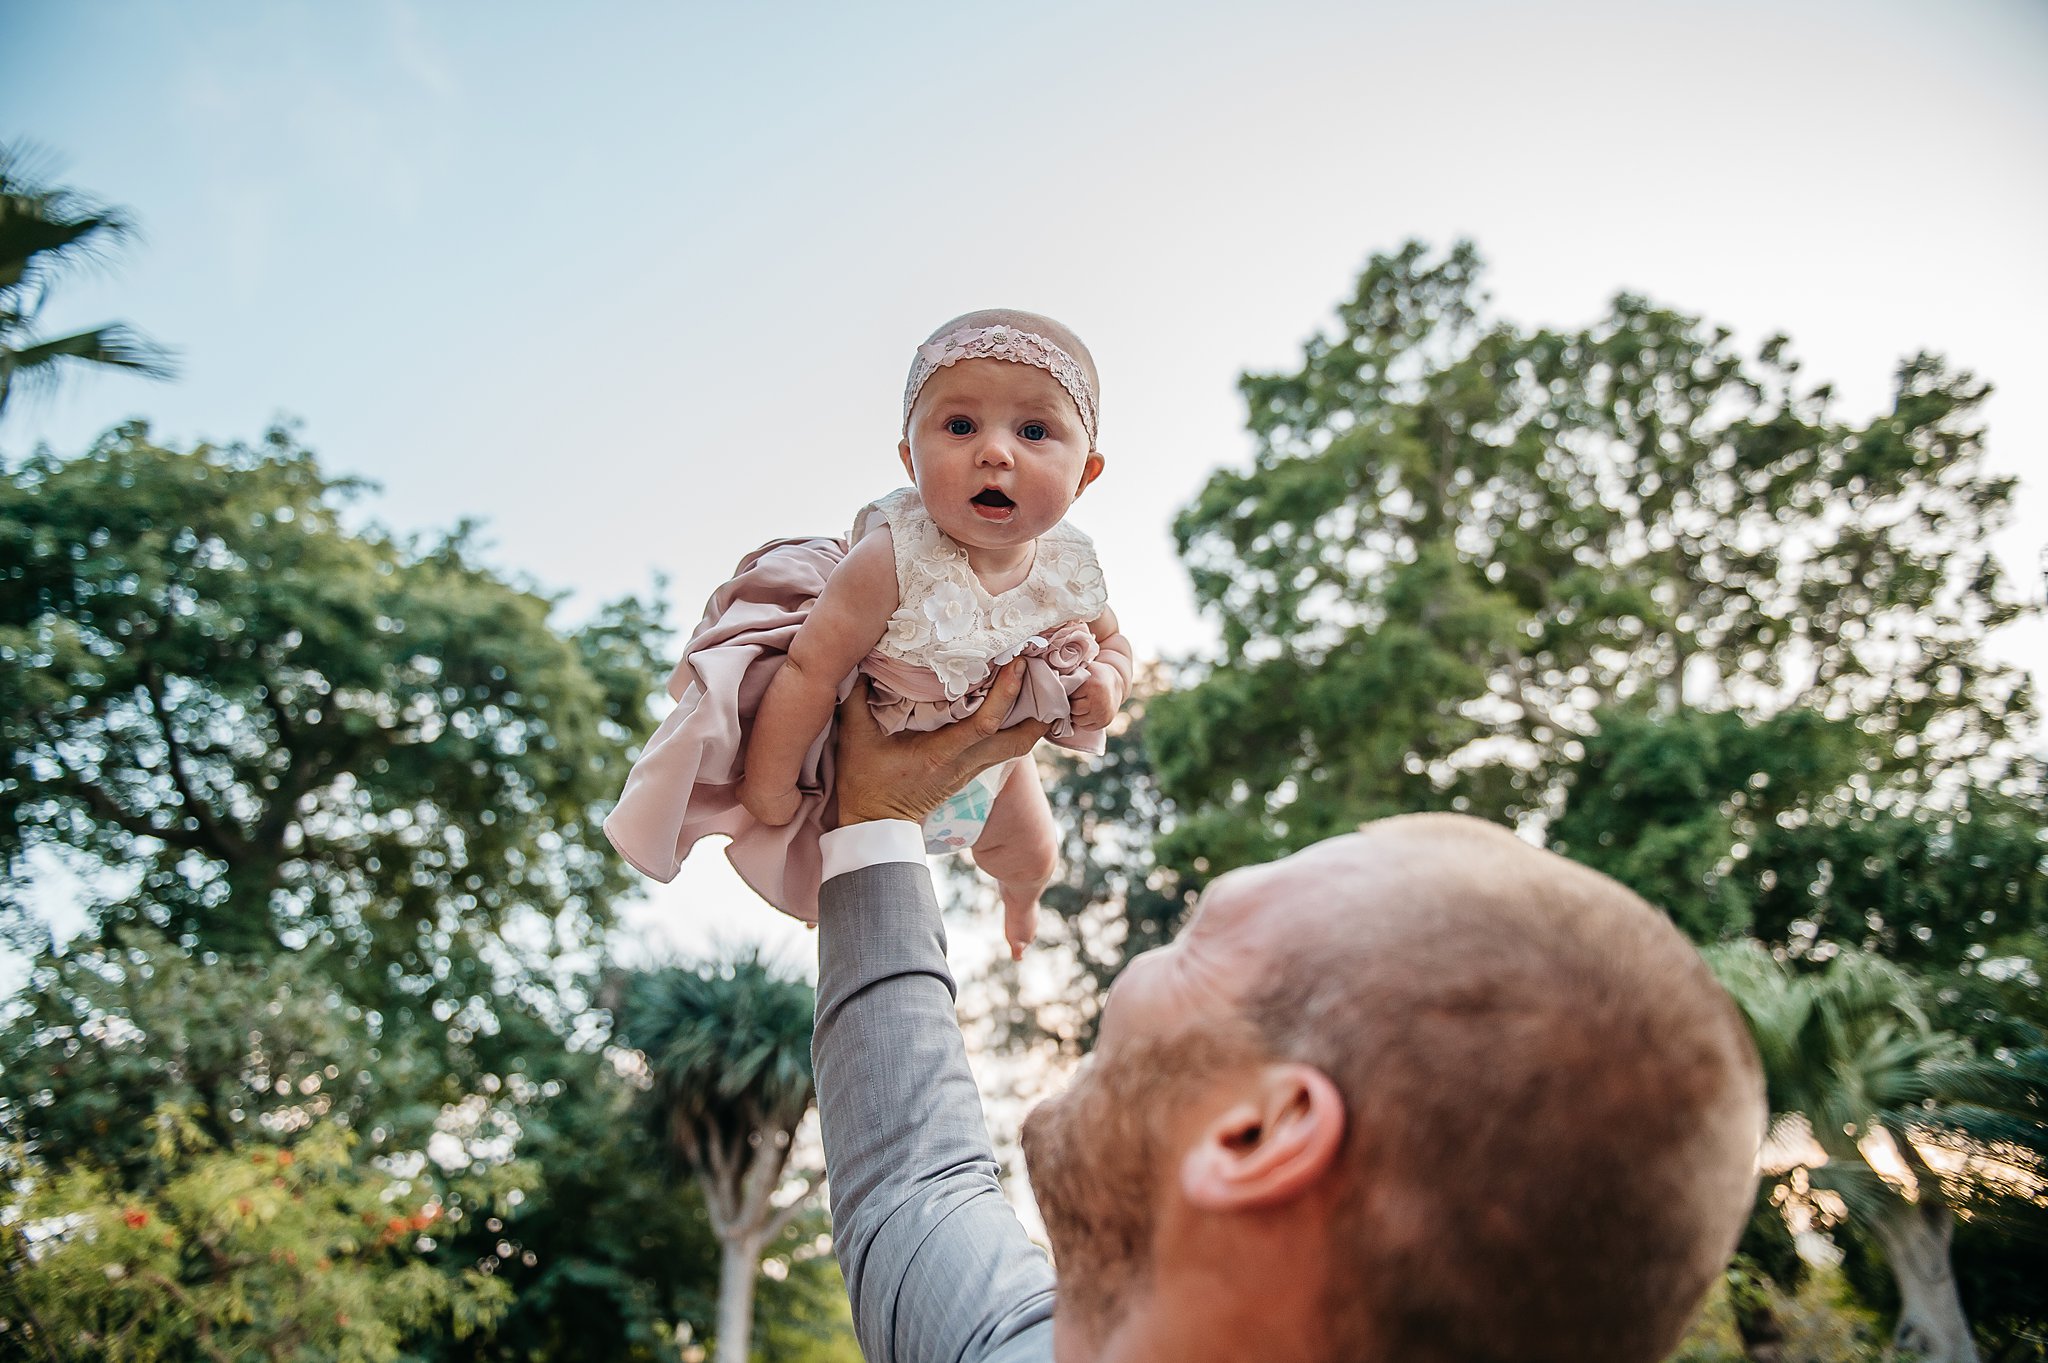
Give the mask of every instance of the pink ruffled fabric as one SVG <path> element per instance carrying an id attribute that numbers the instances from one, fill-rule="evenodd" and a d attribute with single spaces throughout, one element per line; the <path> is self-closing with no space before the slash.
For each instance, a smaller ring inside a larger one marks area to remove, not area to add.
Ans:
<path id="1" fill-rule="evenodd" d="M 638 870 L 664 883 L 673 879 L 695 842 L 714 833 L 731 837 L 725 855 L 746 883 L 771 904 L 804 921 L 815 923 L 822 866 L 818 838 L 835 823 L 832 764 L 834 728 L 829 725 L 806 752 L 799 778 L 800 808 L 791 823 L 772 828 L 752 819 L 737 799 L 751 724 L 771 681 L 831 572 L 849 551 L 842 538 L 779 539 L 745 556 L 731 579 L 715 592 L 666 688 L 679 703 L 649 740 L 604 828 L 613 846 Z M 1023 646 L 1027 681 L 1003 726 L 1036 719 L 1052 723 L 1051 741 L 1076 751 L 1101 754 L 1104 732 L 1074 728 L 1069 697 L 1082 685 L 1097 648 L 1085 624 L 1072 622 Z M 993 678 L 957 700 L 947 701 L 943 684 L 934 672 L 871 653 L 858 668 L 871 678 L 871 708 L 885 731 L 931 730 L 978 711 Z M 851 673 L 838 688 L 841 700 L 852 690 Z"/>

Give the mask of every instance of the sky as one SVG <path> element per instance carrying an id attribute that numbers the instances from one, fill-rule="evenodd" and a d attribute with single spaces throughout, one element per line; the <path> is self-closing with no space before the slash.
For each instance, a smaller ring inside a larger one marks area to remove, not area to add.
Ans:
<path id="1" fill-rule="evenodd" d="M 1809 376 L 1834 380 L 1844 416 L 1875 411 L 1901 358 L 1929 349 L 1991 380 L 1989 465 L 2022 476 L 2016 520 L 1997 545 L 2025 593 L 2040 599 L 2048 530 L 2048 5 L 2035 0 L 1834 3 L 1139 3 L 740 5 L 105 0 L 64 6 L 0 0 L 0 137 L 41 144 L 67 183 L 134 210 L 144 238 L 103 269 L 71 280 L 44 315 L 48 332 L 122 318 L 181 351 L 177 382 L 85 377 L 0 424 L 0 458 L 80 450 L 112 423 L 140 416 L 167 442 L 255 440 L 274 419 L 293 419 L 329 471 L 379 483 L 359 514 L 405 532 L 482 519 L 493 564 L 564 593 L 564 626 L 665 574 L 672 622 L 685 629 L 741 553 L 772 537 L 842 532 L 856 507 L 894 486 L 902 377 L 914 345 L 942 319 L 986 305 L 1050 312 L 1086 338 L 1102 369 L 1105 473 L 1071 517 L 1095 536 L 1122 623 L 1142 656 L 1187 656 L 1209 640 L 1171 546 L 1170 521 L 1212 471 L 1249 458 L 1237 375 L 1291 366 L 1374 251 L 1476 240 L 1497 314 L 1526 325 L 1581 326 L 1624 289 L 1729 326 L 1745 344 L 1788 332 Z M 800 936 L 703 850 L 628 916 L 628 936 L 650 952 L 762 939 L 804 959 Z M 2042 676 L 2048 627 L 1992 643 Z"/>

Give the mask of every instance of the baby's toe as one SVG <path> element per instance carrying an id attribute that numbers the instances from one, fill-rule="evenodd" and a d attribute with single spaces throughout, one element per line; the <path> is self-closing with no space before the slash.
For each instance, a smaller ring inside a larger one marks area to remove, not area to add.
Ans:
<path id="1" fill-rule="evenodd" d="M 1014 960 L 1020 960 L 1025 950 L 1035 941 L 1039 923 L 1039 906 L 1035 901 L 1026 905 L 1014 905 L 1006 906 L 1005 936 Z"/>

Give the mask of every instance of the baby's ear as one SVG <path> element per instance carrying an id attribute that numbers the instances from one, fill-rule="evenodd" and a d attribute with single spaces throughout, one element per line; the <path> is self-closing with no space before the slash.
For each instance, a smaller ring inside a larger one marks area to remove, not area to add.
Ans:
<path id="1" fill-rule="evenodd" d="M 907 437 L 899 442 L 899 456 L 906 474 L 914 484 L 915 476 L 911 455 L 910 444 Z"/>
<path id="2" fill-rule="evenodd" d="M 1106 462 L 1099 452 L 1091 450 L 1085 461 L 1083 470 L 1074 494 L 1077 498 L 1103 471 Z"/>

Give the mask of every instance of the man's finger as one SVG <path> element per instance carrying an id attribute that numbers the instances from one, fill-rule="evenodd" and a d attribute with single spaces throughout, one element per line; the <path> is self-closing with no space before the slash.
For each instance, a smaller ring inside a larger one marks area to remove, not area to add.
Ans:
<path id="1" fill-rule="evenodd" d="M 998 733 L 1022 689 L 1026 667 L 1022 659 L 1015 659 L 999 670 L 980 707 L 967 719 L 955 723 L 935 732 L 946 736 L 938 751 L 947 759 L 963 754 L 972 747 Z"/>
<path id="2" fill-rule="evenodd" d="M 858 729 L 863 728 L 871 730 L 880 728 L 868 704 L 868 681 L 864 675 L 856 674 L 852 689 L 839 707 L 840 724 Z"/>
<path id="3" fill-rule="evenodd" d="M 1049 722 L 1033 720 L 1024 722 L 983 738 L 967 750 L 963 757 L 980 770 L 1029 752 L 1049 733 L 1052 726 Z"/>
<path id="4" fill-rule="evenodd" d="M 1026 673 L 1026 665 L 1023 659 L 1017 657 L 1000 669 L 982 705 L 975 715 L 976 726 L 985 736 L 998 730 L 1021 693 Z"/>

